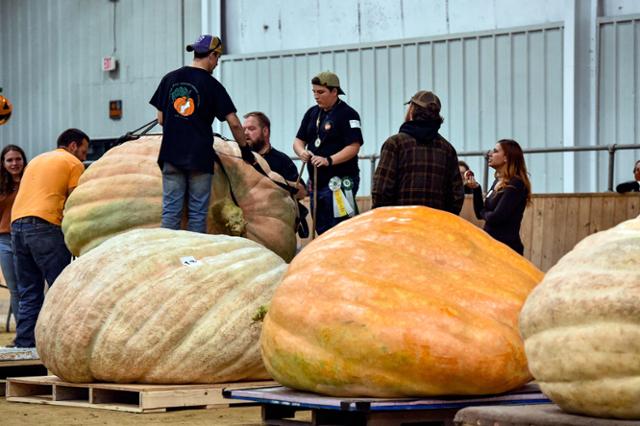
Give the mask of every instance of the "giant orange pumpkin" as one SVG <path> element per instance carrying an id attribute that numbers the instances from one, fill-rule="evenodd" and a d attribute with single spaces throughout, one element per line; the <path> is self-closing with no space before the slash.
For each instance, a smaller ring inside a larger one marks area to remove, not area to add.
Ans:
<path id="1" fill-rule="evenodd" d="M 162 181 L 157 159 L 162 136 L 146 136 L 110 149 L 104 156 L 92 164 L 81 177 L 79 185 L 72 193 L 66 202 L 62 227 L 67 245 L 74 255 L 82 255 L 106 239 L 130 229 L 160 227 L 162 206 Z M 214 146 L 222 165 L 216 163 L 212 188 L 212 193 L 208 219 L 208 232 L 212 233 L 246 237 L 260 243 L 273 251 L 287 261 L 294 257 L 296 247 L 295 222 L 297 211 L 297 205 L 288 192 L 273 182 L 285 182 L 281 176 L 271 171 L 266 161 L 256 154 L 256 159 L 269 178 L 260 173 L 241 159 L 239 148 L 235 142 L 215 139 Z"/>
<path id="2" fill-rule="evenodd" d="M 340 224 L 305 247 L 293 260 L 282 283 L 277 289 L 264 322 L 261 338 L 262 355 L 267 369 L 276 380 L 288 387 L 337 396 L 397 397 L 454 394 L 488 394 L 506 391 L 521 386 L 530 379 L 522 341 L 518 333 L 518 315 L 527 295 L 544 275 L 530 262 L 467 221 L 446 212 L 416 206 L 379 208 Z"/>

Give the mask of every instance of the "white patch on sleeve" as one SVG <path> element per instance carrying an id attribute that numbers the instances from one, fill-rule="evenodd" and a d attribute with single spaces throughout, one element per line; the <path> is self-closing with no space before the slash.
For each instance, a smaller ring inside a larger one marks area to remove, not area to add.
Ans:
<path id="1" fill-rule="evenodd" d="M 360 121 L 358 120 L 349 120 L 350 127 L 353 128 L 360 128 Z"/>

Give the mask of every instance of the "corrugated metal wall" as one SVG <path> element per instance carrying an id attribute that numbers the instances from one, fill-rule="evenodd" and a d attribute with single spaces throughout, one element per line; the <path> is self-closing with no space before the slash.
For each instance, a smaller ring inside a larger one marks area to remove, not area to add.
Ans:
<path id="1" fill-rule="evenodd" d="M 114 47 L 114 3 L 106 0 L 2 0 L 0 14 L 0 85 L 13 104 L 14 110 L 11 120 L 0 128 L 0 144 L 16 143 L 24 147 L 29 157 L 55 147 L 55 140 L 60 132 L 69 127 L 79 127 L 93 138 L 116 137 L 155 118 L 155 110 L 147 103 L 165 72 L 183 65 L 183 59 L 185 40 L 192 41 L 200 32 L 200 0 L 120 0 L 115 3 L 115 55 L 119 61 L 119 70 L 113 74 L 101 71 L 101 58 L 112 54 Z M 118 121 L 108 119 L 108 102 L 115 99 L 123 100 L 123 118 Z"/>
<path id="2" fill-rule="evenodd" d="M 599 87 L 599 129 L 598 136 L 600 144 L 640 144 L 640 16 L 601 20 L 599 31 L 600 36 Z M 621 151 L 616 154 L 615 183 L 633 180 L 633 163 L 640 158 L 640 153 L 633 151 Z M 598 188 L 606 188 L 608 157 L 606 153 L 598 154 Z"/>
<path id="3" fill-rule="evenodd" d="M 360 113 L 365 144 L 360 154 L 378 154 L 385 139 L 396 132 L 404 118 L 405 108 L 403 104 L 419 89 L 433 90 L 442 99 L 445 122 L 441 132 L 460 151 L 489 150 L 499 138 L 515 138 L 525 147 L 560 146 L 562 137 L 563 30 L 560 23 L 498 32 L 468 34 L 455 37 L 406 40 L 390 43 L 348 46 L 318 51 L 295 51 L 253 56 L 249 55 L 223 56 L 219 72 L 223 83 L 242 114 L 251 110 L 261 110 L 271 117 L 273 145 L 292 155 L 292 143 L 304 111 L 314 104 L 311 92 L 310 79 L 321 70 L 334 70 L 339 76 L 346 95 L 342 98 Z M 535 192 L 562 192 L 562 160 L 560 155 L 536 156 L 527 159 L 531 172 Z M 361 163 L 362 195 L 370 192 L 370 169 L 368 164 Z M 480 158 L 470 160 L 472 168 L 480 169 Z"/>

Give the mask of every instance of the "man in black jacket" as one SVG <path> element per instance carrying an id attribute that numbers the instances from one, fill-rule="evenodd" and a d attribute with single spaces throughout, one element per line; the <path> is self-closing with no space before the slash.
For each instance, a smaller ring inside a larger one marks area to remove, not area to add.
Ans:
<path id="1" fill-rule="evenodd" d="M 640 159 L 635 163 L 633 171 L 635 180 L 621 183 L 622 184 L 617 185 L 616 190 L 618 193 L 635 192 L 640 192 Z"/>
<path id="2" fill-rule="evenodd" d="M 422 205 L 447 211 L 459 215 L 464 199 L 464 190 L 459 170 L 457 153 L 453 146 L 437 132 L 444 119 L 440 116 L 441 104 L 439 99 L 434 93 L 427 91 L 419 91 L 411 98 L 404 122 L 400 128 L 399 133 L 388 138 L 383 145 L 380 160 L 375 172 L 372 193 L 372 208 L 384 206 L 405 205 Z"/>

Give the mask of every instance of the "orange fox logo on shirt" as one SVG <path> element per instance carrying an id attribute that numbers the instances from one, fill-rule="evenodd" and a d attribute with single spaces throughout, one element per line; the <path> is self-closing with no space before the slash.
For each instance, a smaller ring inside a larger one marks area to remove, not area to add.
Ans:
<path id="1" fill-rule="evenodd" d="M 173 106 L 176 112 L 182 116 L 187 117 L 193 114 L 196 106 L 193 98 L 191 95 L 190 90 L 186 87 L 181 85 L 174 88 L 171 93 L 171 98 L 173 102 Z"/>

